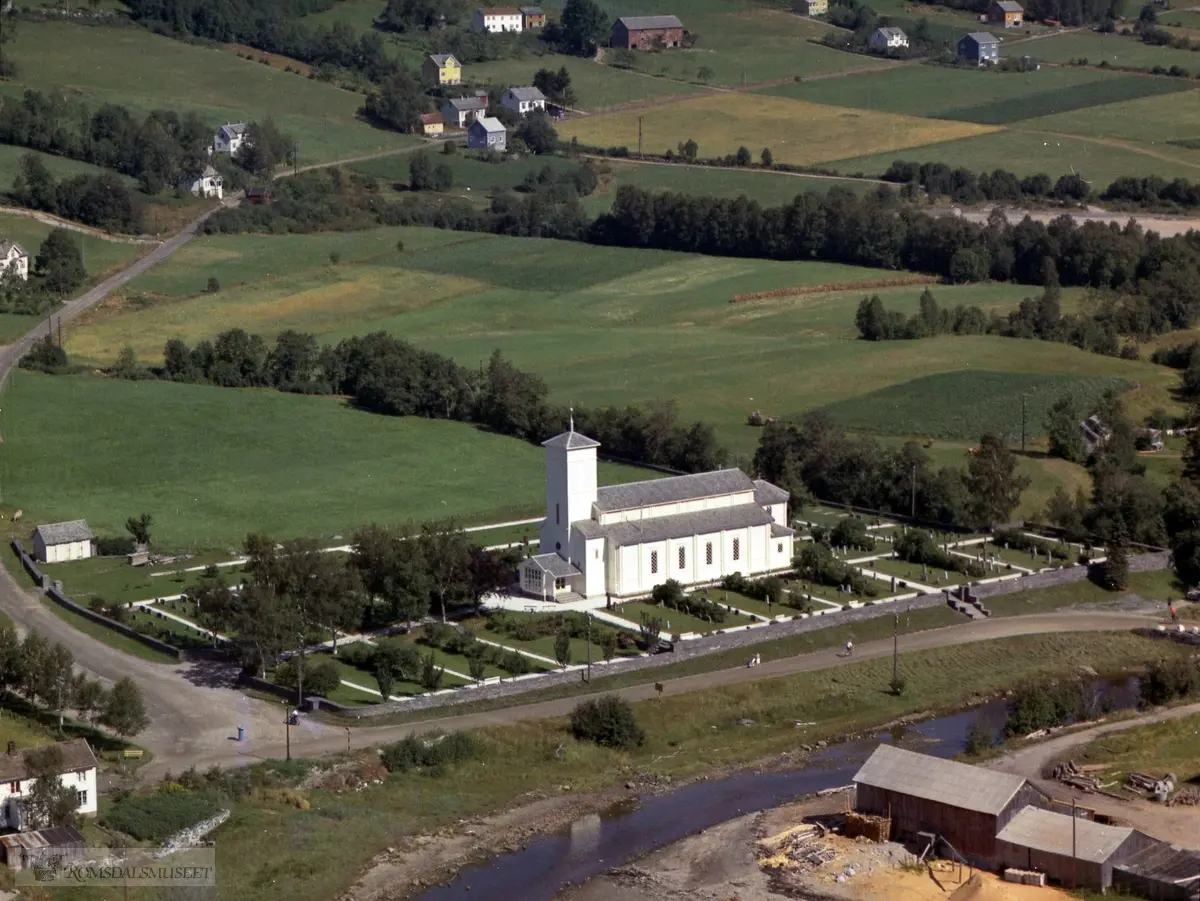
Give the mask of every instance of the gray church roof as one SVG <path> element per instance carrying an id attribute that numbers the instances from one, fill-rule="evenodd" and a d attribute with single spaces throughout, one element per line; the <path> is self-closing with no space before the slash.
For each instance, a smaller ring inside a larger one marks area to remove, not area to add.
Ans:
<path id="1" fill-rule="evenodd" d="M 530 557 L 528 562 L 532 562 L 545 572 L 556 578 L 564 578 L 580 574 L 580 570 L 568 561 L 553 552 Z"/>
<path id="2" fill-rule="evenodd" d="M 962 809 L 998 815 L 1025 784 L 1022 777 L 920 754 L 890 745 L 880 745 L 855 775 L 854 782 Z"/>
<path id="3" fill-rule="evenodd" d="M 755 492 L 755 502 L 763 506 L 788 502 L 790 498 L 789 492 L 764 480 L 759 479 L 753 481 Z"/>
<path id="4" fill-rule="evenodd" d="M 600 447 L 600 443 L 580 433 L 571 430 L 560 434 L 543 442 L 542 446 L 549 448 L 572 450 Z"/>
<path id="5" fill-rule="evenodd" d="M 756 484 L 739 469 L 727 469 L 718 471 L 602 487 L 598 489 L 596 507 L 601 513 L 719 496 L 755 490 Z"/>
<path id="6" fill-rule="evenodd" d="M 91 540 L 94 536 L 84 519 L 83 520 L 41 525 L 35 529 L 35 534 L 40 536 L 46 546 L 51 546 L 87 540 Z"/>
<path id="7" fill-rule="evenodd" d="M 752 503 L 637 521 L 601 525 L 590 519 L 572 523 L 572 528 L 578 530 L 588 539 L 607 538 L 617 547 L 655 542 L 698 535 L 712 534 L 735 529 L 772 524 L 771 516 L 762 508 Z"/>

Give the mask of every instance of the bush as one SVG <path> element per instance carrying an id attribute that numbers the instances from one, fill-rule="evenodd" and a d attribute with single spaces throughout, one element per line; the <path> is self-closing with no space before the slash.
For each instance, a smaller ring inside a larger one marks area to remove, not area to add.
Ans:
<path id="1" fill-rule="evenodd" d="M 332 660 L 325 658 L 314 661 L 312 657 L 303 659 L 303 684 L 302 689 L 305 694 L 327 696 L 335 691 L 340 685 L 341 678 L 338 669 Z M 293 658 L 277 668 L 274 681 L 278 684 L 290 688 L 299 688 L 300 662 L 298 658 Z"/>
<path id="2" fill-rule="evenodd" d="M 993 534 L 991 543 L 1003 548 L 1026 551 L 1032 550 L 1039 556 L 1044 556 L 1048 551 L 1055 560 L 1067 560 L 1069 556 L 1068 550 L 1061 548 L 1050 542 L 1027 535 L 1015 529 L 1006 530 L 998 530 Z"/>
<path id="3" fill-rule="evenodd" d="M 409 736 L 399 742 L 383 747 L 381 759 L 390 773 L 407 772 L 422 768 L 429 769 L 433 775 L 443 775 L 445 765 L 471 760 L 478 752 L 478 745 L 468 732 L 456 731 L 444 735 L 429 737 Z"/>
<path id="4" fill-rule="evenodd" d="M 938 547 L 930 533 L 924 530 L 910 528 L 893 542 L 893 546 L 898 558 L 911 563 L 952 571 L 964 573 L 972 577 L 981 577 L 986 573 L 981 565 L 970 560 L 950 553 Z"/>
<path id="5" fill-rule="evenodd" d="M 977 756 L 992 748 L 995 744 L 995 735 L 982 718 L 977 718 L 968 730 L 966 737 L 966 753 L 973 756 Z"/>
<path id="6" fill-rule="evenodd" d="M 570 721 L 572 733 L 577 740 L 590 741 L 605 747 L 628 750 L 641 746 L 645 739 L 644 731 L 637 722 L 630 703 L 614 695 L 605 695 L 599 698 L 580 702 L 572 712 Z"/>
<path id="7" fill-rule="evenodd" d="M 1200 670 L 1186 658 L 1175 658 L 1154 663 L 1140 684 L 1141 699 L 1148 705 L 1157 706 L 1185 697 L 1200 689 Z"/>
<path id="8" fill-rule="evenodd" d="M 719 586 L 724 590 L 732 591 L 753 599 L 759 600 L 773 604 L 781 603 L 784 599 L 784 582 L 776 577 L 769 577 L 758 580 L 749 580 L 742 576 L 739 571 L 723 578 Z"/>
<path id="9" fill-rule="evenodd" d="M 207 281 L 206 290 L 209 293 L 215 293 L 219 292 L 221 288 L 219 280 L 214 276 L 210 276 Z"/>
<path id="10" fill-rule="evenodd" d="M 133 539 L 129 537 L 101 537 L 96 540 L 97 552 L 98 556 L 123 556 L 133 553 L 135 546 Z"/>
<path id="11" fill-rule="evenodd" d="M 652 592 L 652 600 L 655 604 L 714 623 L 724 623 L 728 612 L 719 604 L 699 595 L 683 593 L 681 584 L 674 580 L 668 581 L 655 587 Z"/>
<path id="12" fill-rule="evenodd" d="M 175 791 L 141 795 L 131 795 L 119 800 L 101 821 L 105 827 L 125 834 L 141 841 L 161 842 L 178 832 L 216 814 L 219 809 L 217 805 L 204 796 L 184 792 Z"/>
<path id="13" fill-rule="evenodd" d="M 1069 723 L 1078 717 L 1083 699 L 1079 684 L 1064 683 L 1045 686 L 1037 684 L 1025 686 L 1017 690 L 1010 702 L 1008 715 L 1003 728 L 1004 738 L 1022 736 L 1037 731 Z"/>
<path id="14" fill-rule="evenodd" d="M 866 551 L 873 551 L 875 544 L 874 539 L 868 531 L 865 524 L 861 519 L 853 518 L 844 518 L 838 522 L 829 535 L 829 543 L 836 547 L 846 547 Z"/>

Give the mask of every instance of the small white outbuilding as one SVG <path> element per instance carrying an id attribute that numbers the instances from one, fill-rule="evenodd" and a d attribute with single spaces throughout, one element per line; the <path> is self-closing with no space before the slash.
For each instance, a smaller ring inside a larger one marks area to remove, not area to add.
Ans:
<path id="1" fill-rule="evenodd" d="M 94 535 L 85 520 L 40 525 L 33 531 L 34 557 L 43 563 L 57 563 L 91 558 L 94 554 Z"/>

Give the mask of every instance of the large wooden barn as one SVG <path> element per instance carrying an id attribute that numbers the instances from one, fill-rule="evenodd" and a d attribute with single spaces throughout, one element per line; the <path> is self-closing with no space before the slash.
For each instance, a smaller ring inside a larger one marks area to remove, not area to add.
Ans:
<path id="1" fill-rule="evenodd" d="M 921 832 L 941 836 L 966 858 L 992 865 L 998 860 L 997 835 L 1026 806 L 1044 807 L 1050 802 L 1046 795 L 1021 777 L 975 767 L 906 750 L 890 745 L 880 745 L 855 776 L 857 812 L 891 818 L 892 838 L 904 841 L 915 840 Z"/>

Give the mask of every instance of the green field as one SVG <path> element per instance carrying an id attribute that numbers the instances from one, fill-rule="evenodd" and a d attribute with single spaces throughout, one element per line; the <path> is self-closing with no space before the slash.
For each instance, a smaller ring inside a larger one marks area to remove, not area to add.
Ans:
<path id="1" fill-rule="evenodd" d="M 1168 159 L 1161 146 L 1151 149 L 1104 139 L 1074 136 L 1020 127 L 962 139 L 930 144 L 898 151 L 846 158 L 823 165 L 842 174 L 880 175 L 897 159 L 939 162 L 976 171 L 1003 169 L 1022 175 L 1045 173 L 1055 177 L 1073 172 L 1081 175 L 1101 190 L 1118 177 L 1153 173 L 1169 179 L 1179 177 L 1194 180 L 1200 177 L 1200 153 L 1192 156 L 1198 162 L 1188 162 L 1189 152 L 1172 148 Z M 1069 115 L 1094 115 L 1094 110 Z M 1039 126 L 1054 120 L 1038 119 Z"/>
<path id="2" fill-rule="evenodd" d="M 546 167 L 556 174 L 566 174 L 577 170 L 580 164 L 562 157 L 552 156 L 526 156 L 497 163 L 485 161 L 459 153 L 448 155 L 440 152 L 434 154 L 435 165 L 448 165 L 454 173 L 454 186 L 451 192 L 487 203 L 490 192 L 516 189 L 528 175 L 538 176 Z M 355 163 L 349 167 L 353 171 L 389 181 L 408 183 L 410 174 L 411 155 L 405 154 Z"/>
<path id="3" fill-rule="evenodd" d="M 707 90 L 703 86 L 686 84 L 663 78 L 648 77 L 641 73 L 599 64 L 590 60 L 553 54 L 464 65 L 464 79 L 472 83 L 506 86 L 531 83 L 534 75 L 541 68 L 558 69 L 565 66 L 570 74 L 577 108 L 587 110 L 614 106 L 633 102 L 688 95 Z"/>
<path id="4" fill-rule="evenodd" d="M 181 113 L 194 111 L 215 128 L 223 122 L 274 118 L 283 130 L 299 141 L 300 163 L 312 163 L 414 145 L 415 138 L 372 128 L 355 117 L 364 97 L 315 80 L 255 63 L 224 52 L 155 35 L 146 29 L 74 25 L 60 22 L 24 22 L 4 50 L 18 62 L 18 77 L 5 85 L 0 92 L 19 96 L 25 88 L 60 88 L 94 106 L 104 102 L 120 103 L 141 114 L 163 107 Z"/>
<path id="5" fill-rule="evenodd" d="M 1029 45 L 1029 50 L 1037 59 L 1049 62 L 1068 63 L 1074 60 L 1086 59 L 1089 65 L 1099 65 L 1104 61 L 1110 66 L 1143 68 L 1179 66 L 1194 74 L 1200 70 L 1200 55 L 1191 51 L 1156 46 L 1144 43 L 1135 37 L 1080 32 L 1041 39 Z"/>
<path id="6" fill-rule="evenodd" d="M 534 515 L 544 509 L 544 463 L 541 448 L 457 423 L 376 416 L 351 409 L 342 400 L 155 382 L 121 382 L 85 376 L 45 376 L 16 371 L 4 391 L 0 420 L 5 441 L 2 474 L 6 504 L 21 506 L 33 522 L 84 518 L 99 535 L 124 535 L 124 518 L 145 510 L 155 517 L 155 542 L 174 548 L 236 549 L 249 531 L 263 531 L 275 537 L 343 535 L 369 523 L 411 523 L 453 517 L 464 523 Z M 642 470 L 601 463 L 602 483 L 645 478 Z"/>
<path id="7" fill-rule="evenodd" d="M 974 440 L 986 430 L 995 430 L 1006 436 L 1019 438 L 1022 432 L 1022 411 L 1025 410 L 1025 433 L 1030 439 L 1044 435 L 1046 415 L 1053 403 L 1066 393 L 1077 398 L 1082 407 L 1090 409 L 1106 390 L 1113 389 L 1123 393 L 1134 385 L 1126 380 L 1107 378 L 1088 378 L 1065 374 L 989 372 L 974 368 L 968 370 L 919 378 L 826 407 L 825 411 L 848 428 L 892 434 L 906 432 L 953 440 Z M 964 409 L 964 398 L 970 405 Z"/>
<path id="8" fill-rule="evenodd" d="M 1181 93 L 1132 100 L 1026 121 L 1024 127 L 1103 138 L 1113 138 L 1145 144 L 1154 144 L 1157 152 L 1183 160 L 1200 162 L 1200 153 L 1162 145 L 1166 142 L 1200 138 L 1200 89 Z"/>
<path id="9" fill-rule="evenodd" d="M 54 177 L 59 180 L 82 174 L 98 174 L 109 170 L 83 162 L 51 154 L 43 153 L 12 145 L 0 144 L 0 191 L 8 191 L 20 170 L 20 163 L 23 156 L 30 153 L 39 158 Z"/>

